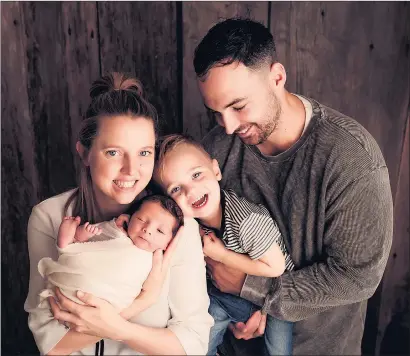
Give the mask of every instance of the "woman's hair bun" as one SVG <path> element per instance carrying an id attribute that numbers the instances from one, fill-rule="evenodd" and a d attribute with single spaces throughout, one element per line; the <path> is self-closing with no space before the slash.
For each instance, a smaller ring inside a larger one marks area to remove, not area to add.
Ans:
<path id="1" fill-rule="evenodd" d="M 93 100 L 101 95 L 115 91 L 128 91 L 133 93 L 139 96 L 143 96 L 143 88 L 141 82 L 137 79 L 127 74 L 118 72 L 111 72 L 94 81 L 90 89 L 90 96 L 92 100 Z"/>

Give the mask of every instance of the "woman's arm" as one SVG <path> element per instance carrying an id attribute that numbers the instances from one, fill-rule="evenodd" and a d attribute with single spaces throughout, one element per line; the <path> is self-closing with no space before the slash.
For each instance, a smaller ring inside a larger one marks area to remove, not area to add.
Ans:
<path id="1" fill-rule="evenodd" d="M 181 239 L 170 273 L 169 305 L 172 317 L 168 323 L 168 327 L 178 338 L 184 348 L 186 354 L 191 355 L 202 355 L 207 353 L 210 329 L 214 322 L 212 317 L 208 314 L 209 298 L 207 293 L 205 264 L 200 236 L 197 222 L 193 219 L 186 219 L 184 235 Z"/>
<path id="2" fill-rule="evenodd" d="M 123 342 L 136 351 L 147 354 L 206 354 L 210 328 L 214 322 L 207 312 L 209 301 L 206 290 L 205 269 L 197 224 L 194 229 L 190 228 L 184 232 L 183 237 L 171 262 L 169 295 L 168 299 L 172 317 L 167 328 L 155 328 L 134 324 L 123 319 L 110 303 L 89 294 L 78 295 L 78 298 L 84 302 L 86 306 L 77 304 L 66 298 L 57 290 L 57 295 L 63 309 L 70 313 L 61 310 L 55 315 L 58 319 L 70 322 L 76 331 Z M 168 266 L 166 259 L 171 256 L 166 250 L 163 265 Z M 163 268 L 166 273 L 169 268 Z M 190 225 L 196 224 L 193 220 Z"/>
<path id="3" fill-rule="evenodd" d="M 33 208 L 32 213 L 29 220 L 27 233 L 28 239 L 28 247 L 30 263 L 30 270 L 29 291 L 24 306 L 25 311 L 29 313 L 28 322 L 28 326 L 32 332 L 38 348 L 41 354 L 47 354 L 69 331 L 54 318 L 50 310 L 50 306 L 47 299 L 39 299 L 39 293 L 47 287 L 45 281 L 38 271 L 38 263 L 44 257 L 58 258 L 55 236 L 52 220 L 46 205 L 46 209 L 42 208 L 49 202 L 45 202 Z"/>
<path id="4" fill-rule="evenodd" d="M 38 264 L 41 259 L 45 257 L 50 257 L 56 260 L 58 259 L 58 255 L 56 247 L 56 234 L 54 230 L 53 221 L 58 219 L 62 212 L 61 204 L 50 204 L 49 200 L 34 207 L 29 220 L 27 233 L 28 239 L 28 247 L 30 263 L 30 270 L 29 291 L 24 306 L 25 311 L 29 313 L 28 322 L 28 326 L 32 332 L 38 348 L 41 354 L 52 354 L 53 352 L 60 354 L 66 354 L 80 350 L 85 347 L 93 344 L 100 339 L 91 336 L 69 331 L 55 319 L 50 309 L 49 301 L 45 298 L 39 299 L 39 293 L 43 290 L 47 288 L 46 282 L 40 274 L 38 270 Z M 62 346 L 61 352 L 55 352 L 54 348 L 58 345 Z M 66 349 L 67 345 L 71 349 Z"/>

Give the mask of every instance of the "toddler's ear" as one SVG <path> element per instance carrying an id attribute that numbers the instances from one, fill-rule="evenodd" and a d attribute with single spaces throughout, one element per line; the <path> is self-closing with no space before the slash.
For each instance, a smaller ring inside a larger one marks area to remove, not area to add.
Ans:
<path id="1" fill-rule="evenodd" d="M 216 159 L 212 159 L 212 165 L 214 173 L 218 181 L 220 181 L 222 178 L 222 174 L 219 165 L 218 161 Z"/>

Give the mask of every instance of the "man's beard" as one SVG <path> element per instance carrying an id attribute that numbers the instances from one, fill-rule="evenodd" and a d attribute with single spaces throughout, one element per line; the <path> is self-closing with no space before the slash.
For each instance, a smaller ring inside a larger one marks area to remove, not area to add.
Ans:
<path id="1" fill-rule="evenodd" d="M 240 138 L 244 143 L 248 145 L 258 145 L 264 143 L 277 127 L 279 122 L 282 111 L 280 103 L 275 95 L 272 93 L 271 101 L 269 104 L 267 112 L 265 116 L 269 118 L 267 120 L 263 121 L 259 124 L 255 123 L 251 123 L 251 128 L 249 129 L 254 131 L 251 136 L 244 138 Z M 240 128 L 235 131 L 241 131 L 241 126 Z"/>

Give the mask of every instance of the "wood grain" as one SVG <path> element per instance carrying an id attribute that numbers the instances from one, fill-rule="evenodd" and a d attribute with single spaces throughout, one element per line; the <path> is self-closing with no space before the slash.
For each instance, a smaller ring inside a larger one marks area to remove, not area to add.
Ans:
<path id="1" fill-rule="evenodd" d="M 410 241 L 409 218 L 410 214 L 409 203 L 409 183 L 410 179 L 409 174 L 410 167 L 409 164 L 410 158 L 409 154 L 410 140 L 410 119 L 408 115 L 404 141 L 402 149 L 401 161 L 398 179 L 394 210 L 394 236 L 390 256 L 384 276 L 381 292 L 381 299 L 379 307 L 378 336 L 376 343 L 376 354 L 379 354 L 381 344 L 387 327 L 392 320 L 394 315 L 405 312 L 407 302 L 407 314 L 409 300 L 408 291 L 410 280 L 410 265 L 409 261 L 410 249 Z M 383 352 L 393 353 L 392 349 Z"/>
<path id="2" fill-rule="evenodd" d="M 99 51 L 96 2 L 62 2 L 62 16 L 65 48 L 64 49 L 65 68 L 67 83 L 67 95 L 71 136 L 71 149 L 74 156 L 76 156 L 75 145 L 80 124 L 85 114 L 90 102 L 90 98 L 88 92 L 92 82 L 100 76 Z"/>
<path id="3" fill-rule="evenodd" d="M 163 122 L 163 132 L 167 133 L 180 131 L 181 125 L 179 104 L 180 96 L 180 89 L 178 84 L 177 63 L 177 47 L 176 2 L 100 2 L 98 6 L 100 30 L 101 65 L 103 73 L 114 70 L 130 72 L 140 79 L 150 100 L 157 109 Z"/>
<path id="4" fill-rule="evenodd" d="M 303 2 L 281 3 L 273 2 L 271 10 L 271 29 L 276 41 L 279 60 L 284 64 L 287 71 L 287 84 L 288 90 L 311 97 L 357 120 L 375 137 L 381 148 L 389 169 L 393 194 L 395 194 L 403 134 L 410 94 L 409 85 L 408 28 L 406 22 L 410 15 L 408 3 L 366 2 Z"/>
<path id="5" fill-rule="evenodd" d="M 27 316 L 23 309 L 23 305 L 28 291 L 28 277 L 29 263 L 27 251 L 26 232 L 27 221 L 32 207 L 37 201 L 39 188 L 37 171 L 34 162 L 34 147 L 33 128 L 30 115 L 27 88 L 27 72 L 25 26 L 20 4 L 13 2 L 1 3 L 1 30 L 2 34 L 1 49 L 1 108 L 2 125 L 1 136 L 2 146 L 1 189 L 2 193 L 1 210 L 2 250 L 1 254 L 2 276 L 2 353 L 16 354 L 16 349 L 27 354 L 36 350 L 33 337 L 27 326 Z"/>

